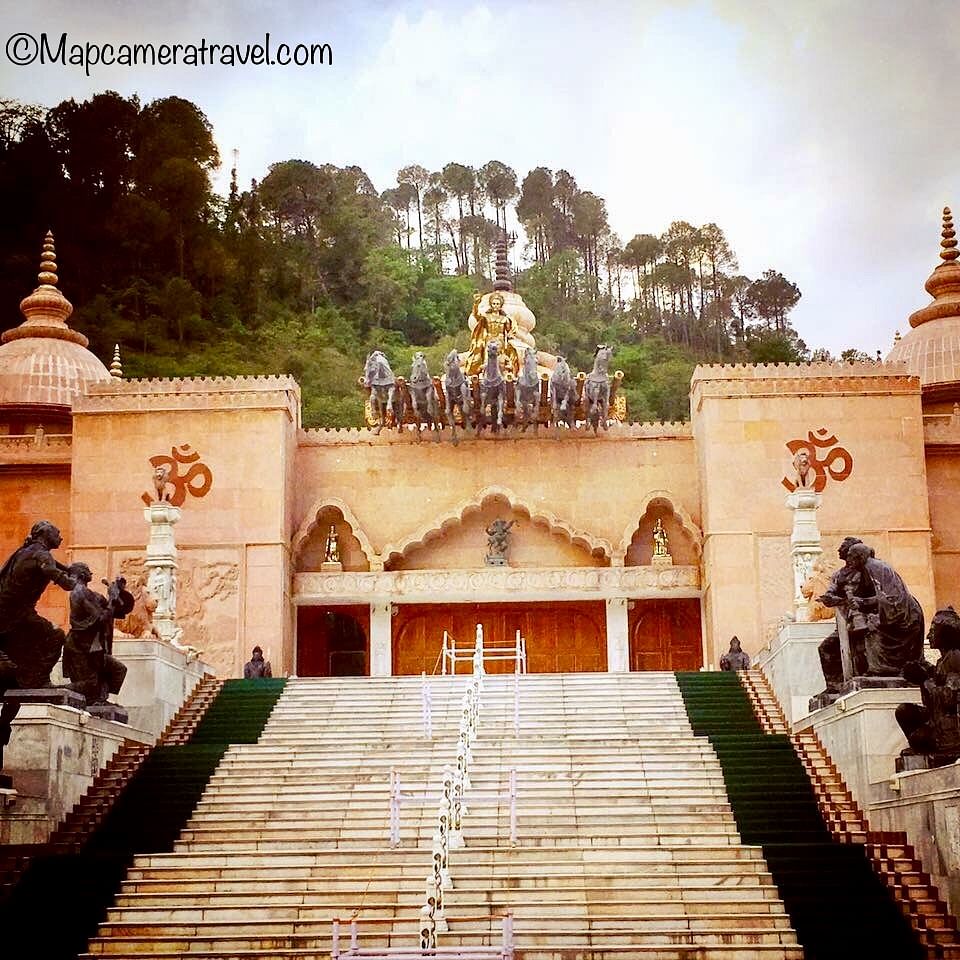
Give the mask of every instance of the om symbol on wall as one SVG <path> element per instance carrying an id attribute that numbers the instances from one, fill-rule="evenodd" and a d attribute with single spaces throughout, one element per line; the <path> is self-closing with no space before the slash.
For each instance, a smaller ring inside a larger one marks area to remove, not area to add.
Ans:
<path id="1" fill-rule="evenodd" d="M 809 431 L 806 439 L 795 439 L 787 442 L 786 446 L 792 456 L 796 456 L 799 451 L 806 450 L 809 456 L 810 468 L 814 473 L 815 479 L 812 488 L 815 492 L 822 492 L 826 485 L 828 477 L 839 482 L 849 477 L 853 469 L 853 457 L 845 448 L 838 445 L 839 441 L 835 435 L 830 434 L 826 427 L 815 431 Z M 793 492 L 797 487 L 796 481 L 785 476 L 781 482 L 788 491 Z"/>
<path id="2" fill-rule="evenodd" d="M 200 461 L 200 454 L 192 449 L 189 443 L 172 447 L 170 455 L 156 455 L 149 458 L 151 468 L 166 467 L 170 470 L 166 483 L 172 490 L 167 499 L 171 505 L 179 507 L 185 502 L 188 493 L 194 497 L 201 498 L 210 491 L 213 481 L 213 475 L 210 469 Z M 155 498 L 148 493 L 144 493 L 141 498 L 146 505 L 153 503 Z M 181 473 L 183 467 L 188 468 Z"/>

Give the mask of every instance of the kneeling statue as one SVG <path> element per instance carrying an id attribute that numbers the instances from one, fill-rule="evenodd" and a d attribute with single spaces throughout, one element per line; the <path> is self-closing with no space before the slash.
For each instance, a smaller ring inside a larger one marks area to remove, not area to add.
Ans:
<path id="1" fill-rule="evenodd" d="M 86 563 L 74 563 L 69 570 L 77 582 L 70 594 L 70 630 L 64 646 L 63 673 L 70 681 L 69 688 L 83 694 L 90 705 L 106 703 L 109 694 L 119 692 L 127 671 L 126 666 L 112 655 L 113 621 L 127 616 L 132 610 L 135 602 L 132 594 L 126 590 L 126 581 L 121 576 L 112 582 L 102 581 L 108 588 L 106 597 L 88 588 L 93 576 Z"/>
<path id="2" fill-rule="evenodd" d="M 839 608 L 847 626 L 854 676 L 899 677 L 904 664 L 920 659 L 924 632 L 923 614 L 919 602 L 911 595 L 902 579 L 888 564 L 876 559 L 870 547 L 854 538 L 846 538 L 839 551 L 846 565 L 834 574 L 827 592 L 817 599 L 826 607 Z M 841 665 L 839 633 L 835 632 L 820 645 L 820 657 L 828 692 L 837 692 L 845 679 Z"/>
<path id="3" fill-rule="evenodd" d="M 903 675 L 907 681 L 920 687 L 922 704 L 902 703 L 897 707 L 896 718 L 910 746 L 902 754 L 920 754 L 935 755 L 933 766 L 951 762 L 960 756 L 960 718 L 958 714 L 958 692 L 960 688 L 960 617 L 951 606 L 937 612 L 932 620 L 928 638 L 931 647 L 940 652 L 940 658 L 934 666 L 922 659 L 904 666 Z"/>

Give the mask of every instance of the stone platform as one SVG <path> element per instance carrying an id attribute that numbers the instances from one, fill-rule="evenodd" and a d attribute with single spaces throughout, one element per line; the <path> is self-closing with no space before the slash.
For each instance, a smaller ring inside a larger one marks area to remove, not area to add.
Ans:
<path id="1" fill-rule="evenodd" d="M 148 733 L 124 724 L 96 717 L 85 710 L 52 702 L 24 702 L 13 725 L 11 741 L 4 751 L 5 774 L 10 775 L 16 795 L 15 802 L 0 809 L 0 844 L 44 842 L 55 827 L 89 787 L 98 773 L 125 740 L 151 744 L 153 737 Z M 55 692 L 79 697 L 70 691 Z"/>

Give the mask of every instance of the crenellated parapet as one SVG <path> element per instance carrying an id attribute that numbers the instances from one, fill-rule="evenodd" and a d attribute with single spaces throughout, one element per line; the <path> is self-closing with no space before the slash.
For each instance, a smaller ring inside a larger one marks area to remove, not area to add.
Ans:
<path id="1" fill-rule="evenodd" d="M 844 362 L 818 362 L 803 363 L 731 364 L 704 364 L 696 366 L 691 381 L 691 405 L 695 410 L 703 397 L 763 397 L 820 394 L 849 395 L 904 394 L 919 393 L 919 379 L 911 375 L 905 363 L 897 361 L 887 363 L 866 361 Z"/>
<path id="2" fill-rule="evenodd" d="M 613 423 L 607 432 L 594 436 L 592 431 L 585 427 L 569 430 L 561 429 L 557 435 L 552 428 L 542 427 L 539 433 L 513 431 L 496 436 L 485 435 L 478 438 L 471 433 L 458 434 L 461 446 L 514 443 L 556 442 L 555 437 L 566 443 L 579 442 L 590 444 L 617 442 L 627 439 L 693 439 L 690 422 Z M 301 429 L 298 434 L 298 445 L 302 447 L 351 445 L 357 444 L 382 445 L 416 443 L 416 431 L 412 427 L 403 432 L 385 431 L 376 436 L 369 428 L 319 428 L 315 429 Z"/>
<path id="3" fill-rule="evenodd" d="M 74 414 L 131 413 L 184 410 L 275 409 L 286 410 L 291 421 L 300 426 L 300 389 L 293 377 L 282 375 L 259 376 L 164 378 L 123 380 L 114 378 L 106 381 L 89 384 L 74 404 Z"/>

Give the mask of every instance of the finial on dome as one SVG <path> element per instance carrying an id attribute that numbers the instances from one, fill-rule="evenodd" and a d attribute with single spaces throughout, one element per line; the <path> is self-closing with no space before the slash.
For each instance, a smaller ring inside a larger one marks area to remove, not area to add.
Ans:
<path id="1" fill-rule="evenodd" d="M 895 329 L 894 340 L 894 344 L 898 343 L 901 339 L 901 334 L 898 328 L 896 331 Z"/>
<path id="2" fill-rule="evenodd" d="M 956 232 L 953 225 L 953 220 L 950 208 L 946 206 L 943 209 L 943 220 L 940 258 L 946 262 L 951 262 L 956 260 L 960 254 L 957 248 L 958 244 L 956 237 Z"/>
<path id="3" fill-rule="evenodd" d="M 119 344 L 116 343 L 113 358 L 109 370 L 111 377 L 118 379 L 123 379 L 123 374 Z"/>
<path id="4" fill-rule="evenodd" d="M 45 235 L 41 257 L 40 269 L 38 280 L 41 285 L 47 285 L 56 286 L 58 282 L 54 237 L 50 229 Z"/>
<path id="5" fill-rule="evenodd" d="M 505 230 L 497 239 L 495 245 L 495 280 L 493 286 L 494 290 L 510 293 L 513 289 L 507 252 L 508 244 L 508 238 Z"/>

